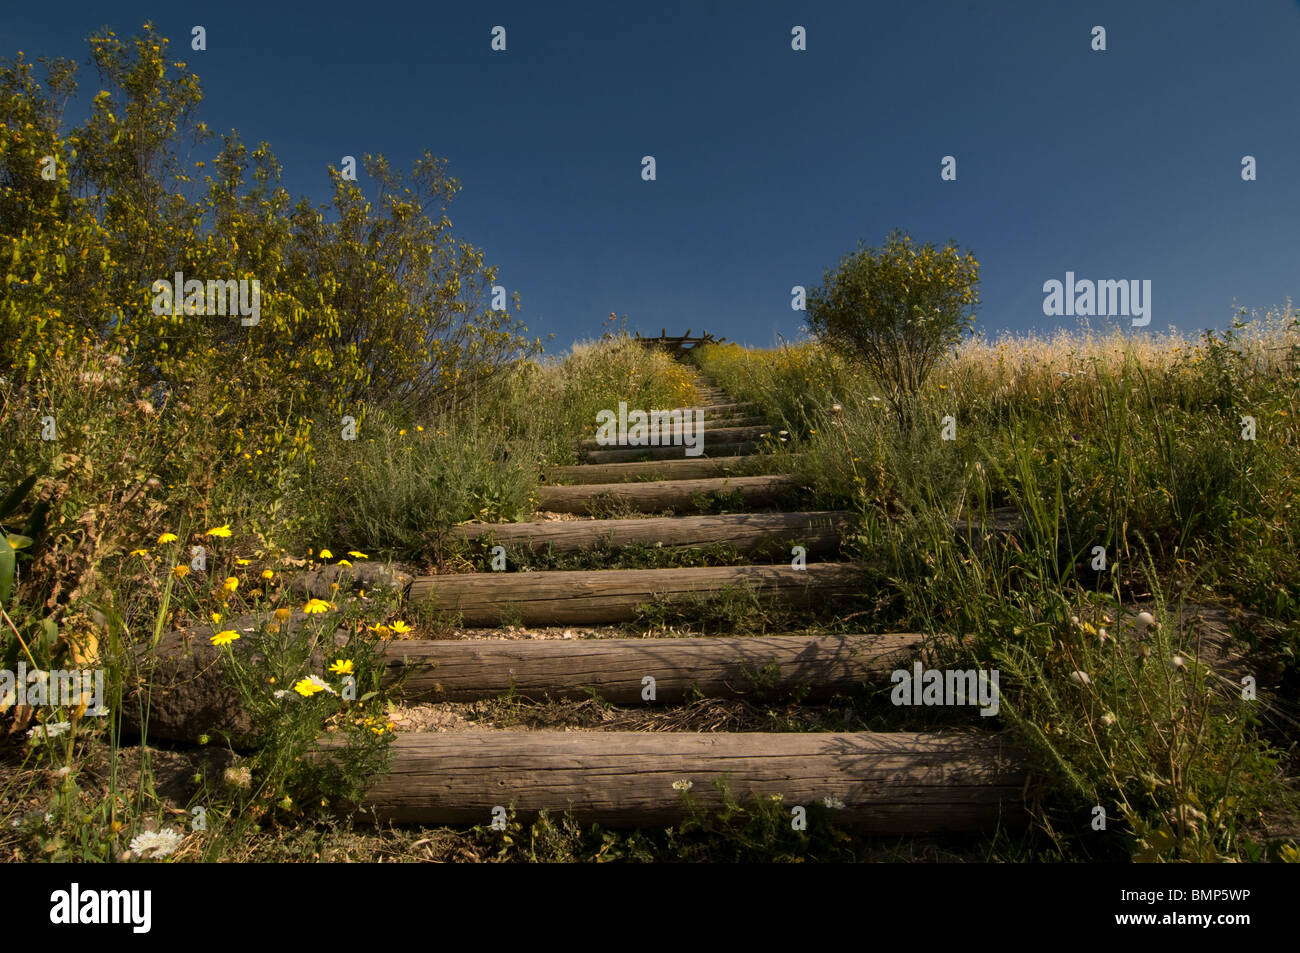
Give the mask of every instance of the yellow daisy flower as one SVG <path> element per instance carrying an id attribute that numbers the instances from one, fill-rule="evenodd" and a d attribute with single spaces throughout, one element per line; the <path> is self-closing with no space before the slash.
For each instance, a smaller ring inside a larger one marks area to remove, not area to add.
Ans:
<path id="1" fill-rule="evenodd" d="M 228 645 L 240 638 L 239 634 L 233 630 L 225 630 L 210 637 L 210 641 L 213 645 L 222 646 Z"/>
<path id="2" fill-rule="evenodd" d="M 326 601 L 315 598 L 311 598 L 304 607 L 303 611 L 308 614 L 316 614 L 326 612 L 333 608 L 332 604 Z"/>
<path id="3" fill-rule="evenodd" d="M 281 608 L 274 611 L 274 618 L 278 621 L 282 623 L 288 620 L 291 616 L 291 610 L 285 608 Z"/>
<path id="4" fill-rule="evenodd" d="M 208 530 L 205 535 L 212 537 L 230 537 L 232 534 L 228 523 L 222 526 L 213 528 Z"/>
<path id="5" fill-rule="evenodd" d="M 142 549 L 137 549 L 132 551 L 128 554 L 133 557 L 136 556 L 148 556 L 148 550 Z"/>
<path id="6" fill-rule="evenodd" d="M 365 554 L 361 552 L 353 550 L 348 552 L 348 555 L 354 558 L 359 559 L 368 559 L 369 557 Z"/>
<path id="7" fill-rule="evenodd" d="M 304 678 L 294 684 L 294 690 L 304 697 L 309 697 L 323 690 L 324 686 L 317 681 L 310 678 Z"/>
<path id="8" fill-rule="evenodd" d="M 391 623 L 391 630 L 396 633 L 401 634 L 412 631 L 411 627 L 401 620 Z"/>
<path id="9" fill-rule="evenodd" d="M 271 580 L 274 576 L 274 572 L 269 569 L 265 569 L 261 574 L 261 578 L 265 580 Z"/>
<path id="10" fill-rule="evenodd" d="M 190 572 L 189 566 L 183 564 L 179 564 L 172 569 L 172 575 L 178 580 L 184 579 Z"/>
<path id="11" fill-rule="evenodd" d="M 353 673 L 353 664 L 352 660 L 348 660 L 338 659 L 330 665 L 328 670 L 332 673 L 342 675 L 349 675 Z"/>
<path id="12" fill-rule="evenodd" d="M 321 559 L 328 559 L 333 558 L 331 550 L 326 549 L 322 549 L 319 554 Z"/>
<path id="13" fill-rule="evenodd" d="M 228 592 L 233 593 L 237 590 L 240 581 L 235 577 L 231 576 L 226 578 L 223 584 L 223 589 Z"/>
<path id="14" fill-rule="evenodd" d="M 164 544 L 178 540 L 178 536 L 172 533 L 163 533 L 158 537 L 157 542 L 159 544 Z"/>

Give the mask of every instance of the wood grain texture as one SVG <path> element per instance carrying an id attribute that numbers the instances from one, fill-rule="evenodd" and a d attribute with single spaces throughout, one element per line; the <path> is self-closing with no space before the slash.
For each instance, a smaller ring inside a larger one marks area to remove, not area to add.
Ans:
<path id="1" fill-rule="evenodd" d="M 700 547 L 726 545 L 741 553 L 781 550 L 788 553 L 790 545 L 803 545 L 809 556 L 831 554 L 839 548 L 842 528 L 853 516 L 843 511 L 784 513 L 740 513 L 723 515 L 630 519 L 572 520 L 495 524 L 469 524 L 453 527 L 453 536 L 463 540 L 481 540 L 505 546 L 508 555 L 519 550 L 544 550 L 550 548 L 557 552 L 572 552 L 603 546 L 613 547 L 634 545 L 676 547 Z"/>
<path id="2" fill-rule="evenodd" d="M 582 461 L 590 463 L 608 463 L 631 462 L 641 460 L 693 459 L 685 456 L 685 448 L 681 446 L 635 447 L 587 450 L 579 450 L 579 457 Z M 702 444 L 702 453 L 698 456 L 724 456 L 748 454 L 757 452 L 762 448 L 758 442 L 722 442 L 705 439 Z"/>
<path id="3" fill-rule="evenodd" d="M 583 484 L 702 478 L 729 475 L 754 475 L 777 472 L 784 469 L 797 466 L 803 455 L 797 454 L 783 455 L 752 454 L 714 457 L 704 457 L 657 461 L 592 464 L 549 467 L 543 474 L 545 480 L 552 483 Z"/>
<path id="4" fill-rule="evenodd" d="M 433 601 L 443 611 L 460 613 L 463 626 L 493 626 L 517 622 L 524 625 L 601 624 L 636 620 L 638 605 L 654 602 L 715 595 L 725 587 L 754 586 L 761 601 L 796 607 L 820 604 L 829 599 L 862 596 L 866 581 L 866 573 L 851 564 L 811 563 L 802 571 L 784 565 L 620 570 L 450 574 L 415 578 L 406 594 L 411 601 Z"/>
<path id="5" fill-rule="evenodd" d="M 504 640 L 389 640 L 378 645 L 385 686 L 401 685 L 397 696 L 407 703 L 484 700 L 512 691 L 523 697 L 584 699 L 592 689 L 610 703 L 641 705 L 644 676 L 655 678 L 656 697 L 650 704 L 682 702 L 694 688 L 706 697 L 778 697 L 798 689 L 805 700 L 854 691 L 865 681 L 899 668 L 909 668 L 922 649 L 923 636 L 911 633 L 828 636 L 733 636 L 688 638 Z M 148 692 L 149 736 L 194 742 L 201 734 L 228 731 L 240 738 L 251 737 L 252 724 L 241 710 L 238 694 L 227 687 L 220 673 L 222 653 L 208 642 L 209 628 L 169 632 L 160 642 Z M 139 731 L 138 707 L 126 706 L 128 730 Z M 249 641 L 240 639 L 230 649 L 249 660 Z M 323 671 L 330 653 L 320 652 L 308 667 Z"/>
<path id="6" fill-rule="evenodd" d="M 693 689 L 710 698 L 773 697 L 798 689 L 802 699 L 817 699 L 854 691 L 867 680 L 900 668 L 908 670 L 921 651 L 924 636 L 908 632 L 870 635 L 808 636 L 729 636 L 693 638 L 494 640 L 437 641 L 407 640 L 384 643 L 385 683 L 402 677 L 402 697 L 408 701 L 470 701 L 491 698 L 509 691 L 526 698 L 587 698 L 591 689 L 606 701 L 618 704 L 669 704 L 683 701 Z M 655 678 L 655 700 L 643 699 L 644 677 Z"/>
<path id="7" fill-rule="evenodd" d="M 538 487 L 538 510 L 584 514 L 606 509 L 613 505 L 622 506 L 637 512 L 655 512 L 666 510 L 685 512 L 699 510 L 701 501 L 705 503 L 718 496 L 738 494 L 745 505 L 752 507 L 780 505 L 795 497 L 805 482 L 799 475 L 777 475 L 715 477 L 691 480 L 683 479 L 636 483 L 602 484 L 583 484 L 572 486 Z"/>
<path id="8" fill-rule="evenodd" d="M 513 807 L 522 816 L 570 810 L 581 822 L 623 827 L 661 825 L 679 822 L 687 812 L 674 782 L 690 781 L 690 796 L 698 807 L 713 808 L 722 803 L 714 782 L 725 782 L 732 796 L 745 804 L 779 795 L 785 812 L 798 805 L 817 811 L 825 798 L 836 798 L 845 806 L 830 813 L 835 822 L 880 835 L 969 832 L 1022 823 L 1023 756 L 1003 736 L 966 733 L 729 733 L 486 731 L 399 734 L 393 743 L 392 769 L 370 787 L 362 803 L 380 822 L 489 824 L 494 806 Z"/>
<path id="9" fill-rule="evenodd" d="M 774 430 L 764 423 L 756 426 L 705 428 L 700 432 L 697 438 L 706 453 L 712 446 L 738 444 L 751 442 Z M 579 448 L 587 453 L 608 449 L 633 449 L 637 450 L 672 449 L 674 447 L 632 446 L 601 446 L 594 437 L 580 441 Z M 666 442 L 671 439 L 680 440 L 681 428 L 668 428 L 665 433 L 659 435 L 660 442 Z M 677 447 L 684 452 L 685 447 Z"/>

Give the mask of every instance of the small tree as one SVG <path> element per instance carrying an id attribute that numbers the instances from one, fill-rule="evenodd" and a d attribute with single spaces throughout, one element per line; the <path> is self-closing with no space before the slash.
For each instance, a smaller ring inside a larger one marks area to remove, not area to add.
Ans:
<path id="1" fill-rule="evenodd" d="M 903 427 L 907 425 L 909 399 L 920 389 L 942 355 L 960 340 L 961 332 L 973 328 L 979 266 L 972 254 L 961 254 L 953 243 L 939 250 L 932 242 L 918 248 L 907 235 L 894 231 L 882 249 L 860 248 L 841 260 L 837 272 L 826 271 L 824 285 L 808 294 L 808 324 L 811 331 L 823 342 L 866 368 L 886 391 L 885 395 Z"/>

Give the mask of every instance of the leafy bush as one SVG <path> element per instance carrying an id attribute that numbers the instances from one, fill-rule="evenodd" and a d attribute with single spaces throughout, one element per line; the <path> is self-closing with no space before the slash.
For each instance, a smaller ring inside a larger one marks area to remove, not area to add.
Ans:
<path id="1" fill-rule="evenodd" d="M 445 209 L 459 187 L 442 161 L 425 154 L 405 181 L 382 157 L 362 157 L 374 195 L 332 169 L 333 207 L 319 209 L 290 199 L 268 144 L 248 150 L 232 132 L 209 157 L 188 165 L 188 152 L 212 138 L 196 114 L 203 95 L 196 76 L 166 56 L 167 42 L 147 24 L 142 35 L 125 44 L 110 31 L 90 36 L 91 54 L 103 85 L 81 127 L 63 129 L 62 109 L 76 89 L 74 64 L 56 60 L 43 88 L 25 58 L 0 62 L 0 252 L 8 262 L 0 318 L 0 364 L 24 379 L 49 357 L 84 337 L 122 346 L 133 378 L 156 398 L 205 368 L 220 370 L 216 407 L 250 408 L 233 425 L 264 440 L 290 415 L 376 404 L 425 414 L 460 403 L 472 388 L 540 347 L 506 311 L 489 309 L 486 297 L 497 276 L 477 248 L 453 238 Z M 247 327 L 236 317 L 187 313 L 178 289 L 170 309 L 152 285 L 180 271 L 190 280 L 257 280 L 261 287 L 260 321 Z M 46 156 L 54 161 L 52 180 L 42 176 Z"/>
<path id="2" fill-rule="evenodd" d="M 917 249 L 908 236 L 893 232 L 882 249 L 863 248 L 843 258 L 836 272 L 826 271 L 824 287 L 808 292 L 808 326 L 823 342 L 864 365 L 882 386 L 901 423 L 908 419 L 907 400 L 918 391 L 943 354 L 960 340 L 960 332 L 973 326 L 979 264 L 971 254 L 962 255 L 952 243 L 939 250 L 931 242 Z"/>

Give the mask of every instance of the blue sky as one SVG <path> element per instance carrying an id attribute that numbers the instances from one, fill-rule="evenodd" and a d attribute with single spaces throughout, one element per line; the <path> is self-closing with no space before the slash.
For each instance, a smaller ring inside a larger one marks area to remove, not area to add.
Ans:
<path id="1" fill-rule="evenodd" d="M 87 58 L 86 34 L 105 23 L 125 38 L 151 18 L 203 81 L 201 117 L 217 132 L 235 127 L 247 143 L 270 141 L 291 192 L 324 203 L 329 192 L 325 168 L 347 154 L 382 153 L 402 169 L 427 148 L 446 159 L 464 187 L 448 213 L 457 234 L 483 248 L 509 290 L 522 296 L 522 320 L 554 350 L 596 335 L 611 310 L 644 332 L 702 330 L 761 347 L 801 336 L 802 315 L 790 308 L 790 287 L 813 284 L 861 239 L 876 246 L 896 227 L 920 241 L 955 241 L 981 260 L 979 328 L 992 334 L 1074 327 L 1076 319 L 1043 316 L 1043 282 L 1055 278 L 1151 280 L 1152 323 L 1131 333 L 1225 326 L 1237 305 L 1261 309 L 1284 305 L 1300 274 L 1300 4 L 1292 0 L 1115 3 L 935 2 L 409 3 L 71 2 L 8 5 L 0 16 L 0 52 Z M 188 50 L 194 23 L 207 28 L 207 52 Z M 1241 181 L 1242 156 L 1256 156 L 1258 181 Z M 506 27 L 507 52 L 492 53 L 490 30 Z M 807 52 L 790 50 L 794 25 L 807 28 Z M 957 159 L 957 181 L 940 181 L 944 155 Z M 641 180 L 643 155 L 656 156 L 657 181 Z M 1107 51 L 1091 50 L 1093 26 L 1106 27 Z M 85 67 L 81 91 L 93 95 L 94 73 Z"/>

